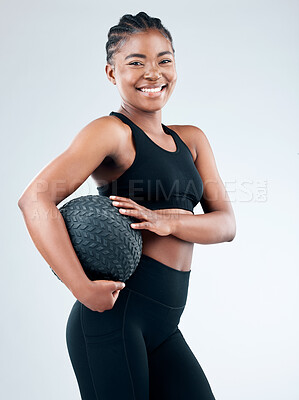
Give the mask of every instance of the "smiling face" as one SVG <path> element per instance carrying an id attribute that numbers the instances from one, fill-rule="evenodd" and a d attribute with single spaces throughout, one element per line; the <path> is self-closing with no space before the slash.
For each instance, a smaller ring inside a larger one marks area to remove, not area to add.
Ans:
<path id="1" fill-rule="evenodd" d="M 174 56 L 171 44 L 158 30 L 150 29 L 148 31 L 134 34 L 129 37 L 119 51 L 114 54 L 114 66 L 106 64 L 106 73 L 109 80 L 116 85 L 124 104 L 139 110 L 151 112 L 161 110 L 168 100 L 174 89 L 177 80 L 177 76 Z"/>

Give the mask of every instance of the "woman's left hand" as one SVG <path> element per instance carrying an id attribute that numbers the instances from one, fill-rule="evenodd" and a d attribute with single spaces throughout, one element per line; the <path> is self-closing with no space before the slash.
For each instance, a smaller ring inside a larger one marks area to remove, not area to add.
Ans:
<path id="1" fill-rule="evenodd" d="M 112 205 L 122 208 L 118 209 L 121 214 L 137 218 L 143 221 L 139 223 L 131 223 L 130 226 L 135 229 L 145 229 L 153 232 L 160 236 L 165 236 L 170 235 L 172 231 L 172 227 L 173 215 L 169 214 L 162 214 L 155 211 L 142 206 L 137 203 L 131 199 L 125 197 L 117 196 L 108 196 L 112 200 Z"/>

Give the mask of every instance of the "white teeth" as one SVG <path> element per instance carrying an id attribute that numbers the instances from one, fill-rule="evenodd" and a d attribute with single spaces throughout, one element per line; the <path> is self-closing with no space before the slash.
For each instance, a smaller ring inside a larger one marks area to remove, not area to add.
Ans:
<path id="1" fill-rule="evenodd" d="M 141 88 L 140 90 L 144 92 L 158 92 L 162 90 L 162 86 L 158 88 L 147 89 L 149 88 Z"/>

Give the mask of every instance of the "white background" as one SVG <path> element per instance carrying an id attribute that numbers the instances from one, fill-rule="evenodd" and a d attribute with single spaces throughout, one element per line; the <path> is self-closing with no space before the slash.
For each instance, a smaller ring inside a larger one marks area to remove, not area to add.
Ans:
<path id="1" fill-rule="evenodd" d="M 173 36 L 178 76 L 177 86 L 163 112 L 162 119 L 163 124 L 192 124 L 201 128 L 209 139 L 221 177 L 230 196 L 237 220 L 237 234 L 233 242 L 210 245 L 195 245 L 187 307 L 181 319 L 180 328 L 206 374 L 217 400 L 298 400 L 298 258 L 298 173 L 299 151 L 298 140 L 298 81 L 298 2 L 285 0 L 257 1 L 151 1 L 151 5 L 139 1 L 113 2 L 61 0 L 41 1 L 2 0 L 0 12 L 1 46 L 1 127 L 2 224 L 1 235 L 2 258 L 1 269 L 1 379 L 0 398 L 8 400 L 74 400 L 80 398 L 76 379 L 68 356 L 65 339 L 66 322 L 75 298 L 54 275 L 35 247 L 27 231 L 17 202 L 24 189 L 39 171 L 69 145 L 73 137 L 89 122 L 119 108 L 120 98 L 116 88 L 107 79 L 105 73 L 105 45 L 109 28 L 117 23 L 123 14 L 144 11 L 154 17 L 159 17 Z M 90 178 L 72 195 L 97 194 L 95 183 Z M 203 212 L 199 204 L 194 213 Z"/>

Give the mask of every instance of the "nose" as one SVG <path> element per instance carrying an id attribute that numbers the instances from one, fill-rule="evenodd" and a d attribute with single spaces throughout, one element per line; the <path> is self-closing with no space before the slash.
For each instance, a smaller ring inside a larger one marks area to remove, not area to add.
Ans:
<path id="1" fill-rule="evenodd" d="M 144 77 L 146 78 L 150 78 L 154 80 L 159 79 L 161 77 L 161 73 L 159 67 L 160 66 L 154 65 L 149 65 L 146 71 L 145 70 Z"/>

